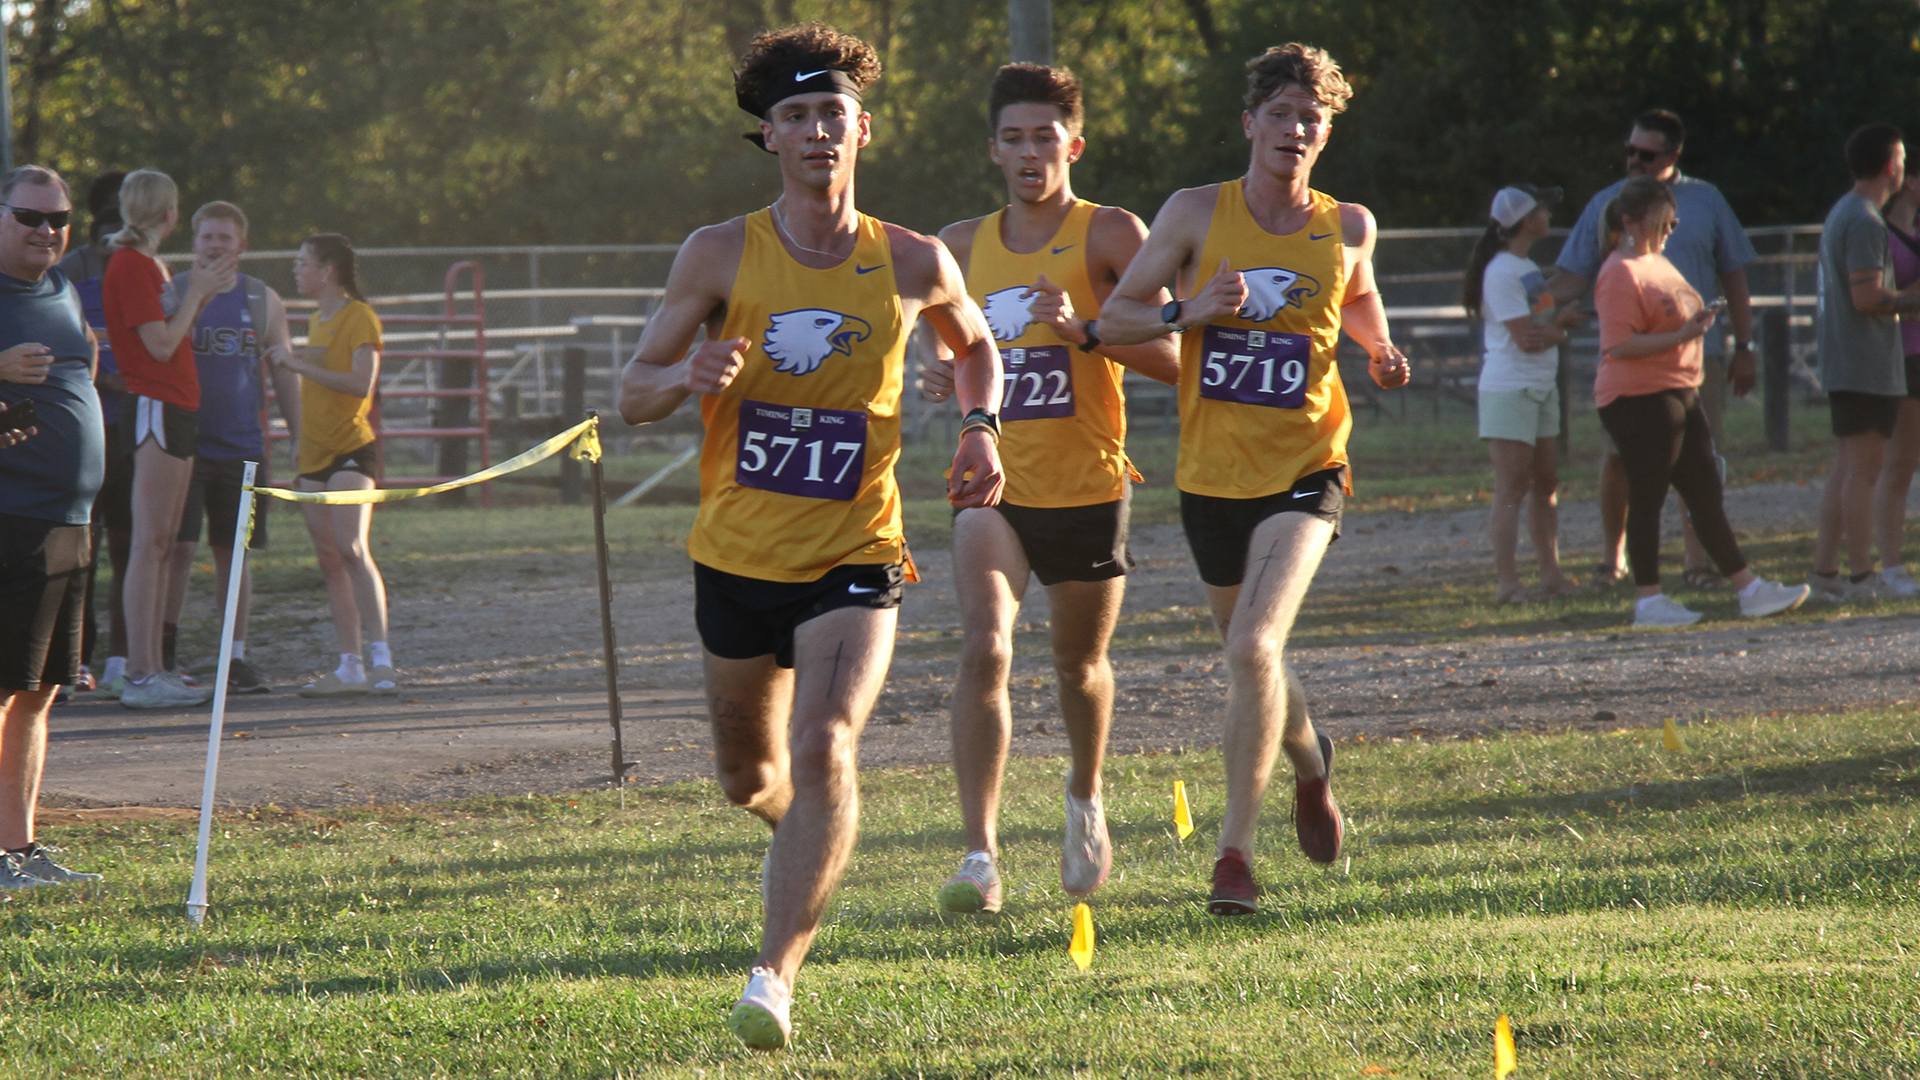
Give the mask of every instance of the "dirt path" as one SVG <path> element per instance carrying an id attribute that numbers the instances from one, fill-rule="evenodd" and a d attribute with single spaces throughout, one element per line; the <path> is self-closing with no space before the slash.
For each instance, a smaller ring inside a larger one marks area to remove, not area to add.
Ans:
<path id="1" fill-rule="evenodd" d="M 395 631 L 411 681 L 398 698 L 313 702 L 281 691 L 233 701 L 222 751 L 220 804 L 318 807 L 365 802 L 572 791 L 607 783 L 610 761 L 592 583 L 542 577 L 535 567 L 521 582 L 395 598 Z M 1497 730 L 1554 730 L 1656 724 L 1665 718 L 1810 710 L 1920 699 L 1920 616 L 1836 613 L 1820 623 L 1717 623 L 1682 632 L 1611 631 L 1390 646 L 1342 645 L 1292 650 L 1316 719 L 1338 738 L 1448 737 Z M 664 567 L 644 583 L 622 585 L 617 601 L 628 751 L 642 783 L 706 776 L 710 765 L 688 575 Z M 137 713 L 82 699 L 55 712 L 44 802 L 68 806 L 197 806 L 206 747 L 206 712 Z M 948 761 L 946 702 L 958 642 L 947 552 L 928 551 L 918 557 L 925 582 L 910 589 L 892 676 L 863 742 L 862 760 L 870 766 Z M 1115 652 L 1120 697 L 1111 742 L 1120 753 L 1214 745 L 1227 685 L 1215 650 L 1189 637 Z M 1409 572 L 1470 573 L 1487 566 L 1484 510 L 1424 514 L 1355 514 L 1324 565 L 1321 581 L 1330 588 L 1361 587 L 1391 564 Z M 1066 753 L 1045 654 L 1045 595 L 1036 587 L 1023 614 L 1014 681 L 1015 752 L 1039 756 Z M 1191 623 L 1206 603 L 1176 526 L 1138 529 L 1127 612 L 1178 611 Z M 253 658 L 268 674 L 292 681 L 330 635 L 318 597 L 310 612 L 281 613 L 278 624 L 308 627 L 254 645 Z M 1729 498 L 1734 523 L 1765 521 L 1777 528 L 1810 521 L 1818 488 L 1778 485 L 1738 489 Z M 1563 512 L 1563 535 L 1576 543 L 1596 530 L 1593 507 L 1574 503 Z"/>

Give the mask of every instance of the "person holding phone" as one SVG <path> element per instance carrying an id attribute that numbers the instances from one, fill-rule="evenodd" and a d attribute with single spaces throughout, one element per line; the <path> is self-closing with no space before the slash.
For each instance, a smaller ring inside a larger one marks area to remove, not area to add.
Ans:
<path id="1" fill-rule="evenodd" d="M 1679 626 L 1694 623 L 1702 616 L 1665 596 L 1659 580 L 1660 514 L 1670 488 L 1678 489 L 1708 556 L 1737 589 L 1742 616 L 1761 617 L 1798 607 L 1811 591 L 1806 585 L 1787 586 L 1758 577 L 1746 566 L 1723 509 L 1721 476 L 1698 391 L 1703 373 L 1701 339 L 1721 312 L 1718 304 L 1706 304 L 1662 252 L 1677 222 L 1677 203 L 1670 189 L 1650 177 L 1637 177 L 1626 184 L 1605 212 L 1610 253 L 1599 272 L 1594 294 L 1600 329 L 1602 357 L 1593 392 L 1602 423 L 1619 449 L 1628 482 L 1627 551 L 1637 591 L 1634 626 Z"/>

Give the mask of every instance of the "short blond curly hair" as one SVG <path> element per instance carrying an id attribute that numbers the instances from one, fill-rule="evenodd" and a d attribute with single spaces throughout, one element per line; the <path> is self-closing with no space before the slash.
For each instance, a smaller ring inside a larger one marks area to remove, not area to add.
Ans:
<path id="1" fill-rule="evenodd" d="M 1255 109 L 1288 85 L 1297 85 L 1309 91 L 1324 106 L 1334 113 L 1344 111 L 1353 91 L 1337 64 L 1325 50 L 1299 42 L 1270 48 L 1260 56 L 1247 61 L 1248 85 L 1244 101 L 1248 110 Z"/>

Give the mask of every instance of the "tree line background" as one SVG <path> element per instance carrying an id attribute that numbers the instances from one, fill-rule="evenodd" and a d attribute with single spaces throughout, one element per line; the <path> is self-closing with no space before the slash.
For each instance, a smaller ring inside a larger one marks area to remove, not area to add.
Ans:
<path id="1" fill-rule="evenodd" d="M 286 247 L 314 230 L 346 231 L 364 246 L 678 241 L 691 228 L 760 206 L 778 193 L 776 169 L 740 135 L 753 125 L 732 103 L 730 62 L 757 30 L 819 17 L 872 40 L 888 72 L 868 98 L 877 134 L 859 167 L 862 209 L 925 231 L 996 206 L 1004 189 L 985 156 L 985 87 L 1008 50 L 1005 0 L 9 0 L 17 161 L 51 164 L 79 185 L 106 169 L 158 166 L 181 182 L 185 206 L 227 197 L 249 210 L 256 247 Z M 1719 184 L 1748 224 L 1817 221 L 1848 182 L 1839 147 L 1853 126 L 1886 119 L 1920 132 L 1920 5 L 1904 0 L 1055 0 L 1055 56 L 1087 82 L 1089 151 L 1074 176 L 1079 193 L 1149 218 L 1172 189 L 1238 175 L 1247 159 L 1239 124 L 1243 61 L 1269 45 L 1297 39 L 1330 49 L 1358 91 L 1315 177 L 1323 191 L 1371 206 L 1385 227 L 1480 224 L 1493 189 L 1515 179 L 1566 186 L 1575 205 L 1620 174 L 1627 118 L 1651 105 L 1678 110 L 1692 132 L 1682 167 Z"/>

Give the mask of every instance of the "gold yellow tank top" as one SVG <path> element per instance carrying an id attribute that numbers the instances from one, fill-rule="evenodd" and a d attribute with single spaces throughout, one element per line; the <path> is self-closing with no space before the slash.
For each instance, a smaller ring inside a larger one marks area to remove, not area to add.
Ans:
<path id="1" fill-rule="evenodd" d="M 1197 270 L 1200 283 L 1214 275 L 1224 257 L 1244 278 L 1249 295 L 1238 315 L 1186 330 L 1181 344 L 1179 490 L 1223 498 L 1257 498 L 1287 490 L 1302 476 L 1347 462 L 1346 445 L 1352 416 L 1334 357 L 1341 326 L 1340 304 L 1348 283 L 1338 201 L 1315 190 L 1309 224 L 1290 236 L 1276 236 L 1259 227 L 1247 209 L 1241 179 L 1222 184 Z"/>
<path id="2" fill-rule="evenodd" d="M 837 267 L 820 271 L 800 265 L 783 248 L 766 209 L 747 216 L 745 244 L 720 337 L 751 340 L 743 369 L 725 391 L 702 398 L 705 439 L 701 456 L 701 501 L 687 547 L 695 561 L 726 572 L 773 581 L 812 582 L 839 564 L 889 564 L 905 560 L 901 502 L 893 473 L 900 449 L 900 410 L 906 336 L 888 239 L 879 220 L 861 215 L 854 254 Z"/>
<path id="3" fill-rule="evenodd" d="M 1000 232 L 1004 209 L 981 220 L 974 235 L 966 276 L 969 290 L 984 312 L 1001 354 L 1003 391 L 999 413 L 1003 426 L 1000 450 L 1006 481 L 1003 499 L 1012 505 L 1041 508 L 1086 506 L 1122 499 L 1130 469 L 1124 451 L 1126 421 L 1121 365 L 1060 339 L 1051 328 L 1030 321 L 1031 298 L 1021 296 L 1044 274 L 1050 283 L 1064 288 L 1078 318 L 1097 319 L 1099 307 L 1087 269 L 1087 234 L 1096 205 L 1082 200 L 1075 204 L 1049 244 L 1030 254 L 1014 254 L 1003 245 Z"/>

